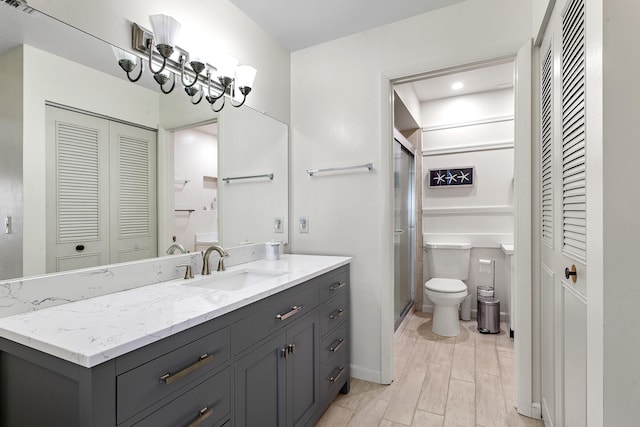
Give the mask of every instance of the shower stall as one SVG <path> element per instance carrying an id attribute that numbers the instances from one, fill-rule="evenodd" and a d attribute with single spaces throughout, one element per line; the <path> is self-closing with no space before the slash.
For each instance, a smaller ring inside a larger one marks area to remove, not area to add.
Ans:
<path id="1" fill-rule="evenodd" d="M 414 303 L 414 259 L 415 235 L 415 208 L 414 204 L 415 196 L 415 163 L 414 154 L 397 139 L 393 142 L 394 158 L 394 311 L 395 326 L 396 330 Z"/>

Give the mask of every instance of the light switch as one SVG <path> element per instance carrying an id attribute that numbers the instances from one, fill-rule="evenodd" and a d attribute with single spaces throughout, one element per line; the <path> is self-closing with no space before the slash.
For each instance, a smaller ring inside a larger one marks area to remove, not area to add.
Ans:
<path id="1" fill-rule="evenodd" d="M 274 232 L 277 233 L 283 233 L 284 219 L 283 217 L 275 217 L 274 220 Z"/>
<path id="2" fill-rule="evenodd" d="M 5 225 L 5 234 L 12 234 L 12 220 L 11 216 L 6 216 L 5 219 L 4 223 Z"/>
<path id="3" fill-rule="evenodd" d="M 300 233 L 309 233 L 309 217 L 300 217 L 299 220 L 299 229 Z"/>

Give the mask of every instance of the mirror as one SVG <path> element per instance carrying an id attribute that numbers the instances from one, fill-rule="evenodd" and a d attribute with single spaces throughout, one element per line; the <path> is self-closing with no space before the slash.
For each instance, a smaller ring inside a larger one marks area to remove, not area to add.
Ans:
<path id="1" fill-rule="evenodd" d="M 235 246 L 240 243 L 288 239 L 288 129 L 287 125 L 249 107 L 231 108 L 228 104 L 217 116 L 206 102 L 193 106 L 178 82 L 172 94 L 163 95 L 147 70 L 139 82 L 131 83 L 117 64 L 110 45 L 92 36 L 36 11 L 27 14 L 5 5 L 0 5 L 0 91 L 4 94 L 0 104 L 0 129 L 2 136 L 0 162 L 0 217 L 6 227 L 0 238 L 0 279 L 46 273 L 46 218 L 51 212 L 46 193 L 46 155 L 45 102 L 70 107 L 157 131 L 157 253 L 162 256 L 175 234 L 174 216 L 176 179 L 182 178 L 174 174 L 174 131 L 215 123 L 218 127 L 218 176 L 204 175 L 195 181 L 201 186 L 215 185 L 218 214 L 218 240 L 225 246 Z M 252 176 L 273 173 L 274 179 L 257 178 L 223 181 L 224 177 Z M 202 204 L 212 208 L 212 202 Z"/>

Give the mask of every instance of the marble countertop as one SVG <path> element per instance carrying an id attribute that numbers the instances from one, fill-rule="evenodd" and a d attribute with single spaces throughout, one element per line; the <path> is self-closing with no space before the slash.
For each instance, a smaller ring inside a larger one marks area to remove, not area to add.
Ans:
<path id="1" fill-rule="evenodd" d="M 190 280 L 178 279 L 69 303 L 36 311 L 0 318 L 0 336 L 29 347 L 89 368 L 257 301 L 349 263 L 351 258 L 345 257 L 303 255 L 283 255 L 279 261 L 260 260 L 229 267 L 225 273 L 213 272 L 211 276 L 198 276 Z M 283 273 L 241 290 L 229 291 L 197 286 L 203 282 L 222 274 L 228 274 L 247 269 Z"/>

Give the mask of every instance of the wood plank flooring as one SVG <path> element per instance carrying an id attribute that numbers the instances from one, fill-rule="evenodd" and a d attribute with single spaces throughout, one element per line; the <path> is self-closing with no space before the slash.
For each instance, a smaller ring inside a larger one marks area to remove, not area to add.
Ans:
<path id="1" fill-rule="evenodd" d="M 322 427 L 360 426 L 367 427 L 400 427 L 407 426 L 514 427 L 543 426 L 542 422 L 517 414 L 514 405 L 514 365 L 513 344 L 503 323 L 501 334 L 489 335 L 481 334 L 476 331 L 476 321 L 461 321 L 461 334 L 454 338 L 439 337 L 431 332 L 431 314 L 416 312 L 408 315 L 396 333 L 394 340 L 394 382 L 390 385 L 381 385 L 352 378 L 350 394 L 338 396 L 315 426 Z"/>

